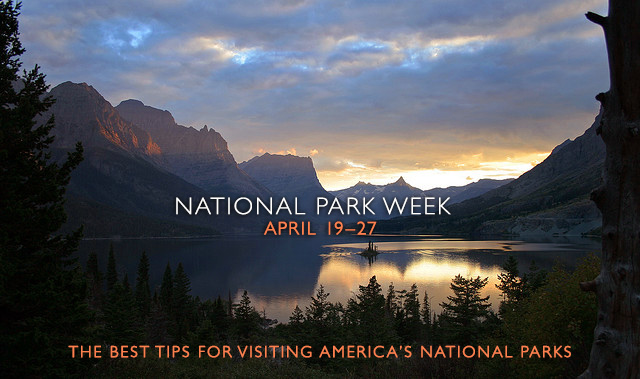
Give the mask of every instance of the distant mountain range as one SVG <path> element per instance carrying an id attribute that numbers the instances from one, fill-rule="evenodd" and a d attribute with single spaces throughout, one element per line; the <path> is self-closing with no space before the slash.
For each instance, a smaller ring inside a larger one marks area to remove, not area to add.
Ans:
<path id="1" fill-rule="evenodd" d="M 348 197 L 377 197 L 381 198 L 404 197 L 419 197 L 424 196 L 424 191 L 408 184 L 403 177 L 400 177 L 396 182 L 383 185 L 375 185 L 370 183 L 366 183 L 361 181 L 351 187 L 345 189 L 332 191 L 331 192 L 339 198 L 344 200 Z"/>
<path id="2" fill-rule="evenodd" d="M 224 139 L 218 132 L 206 126 L 199 130 L 177 124 L 170 112 L 148 106 L 137 100 L 127 100 L 114 107 L 89 85 L 64 82 L 50 91 L 56 102 L 48 113 L 55 115 L 53 154 L 59 160 L 81 140 L 85 150 L 85 159 L 73 173 L 67 192 L 68 228 L 84 225 L 86 237 L 135 236 L 185 236 L 240 232 L 259 232 L 266 224 L 266 217 L 175 216 L 174 197 L 246 196 L 298 198 L 307 214 L 313 216 L 316 197 L 338 198 L 342 201 L 347 197 L 403 198 L 408 197 L 450 197 L 448 207 L 453 216 L 399 217 L 380 222 L 376 230 L 381 232 L 458 233 L 500 234 L 507 233 L 570 233 L 585 232 L 598 227 L 600 219 L 598 211 L 588 199 L 589 192 L 598 185 L 604 158 L 604 144 L 595 134 L 595 124 L 574 141 L 567 140 L 557 147 L 545 161 L 513 181 L 482 180 L 465 186 L 421 190 L 410 185 L 401 177 L 396 182 L 381 186 L 360 182 L 350 188 L 328 192 L 320 185 L 311 157 L 265 154 L 237 164 Z M 381 204 L 373 206 L 377 218 L 389 217 Z"/>
<path id="3" fill-rule="evenodd" d="M 444 188 L 435 188 L 424 191 L 426 195 L 438 197 L 449 197 L 451 198 L 448 204 L 455 204 L 481 195 L 489 191 L 509 183 L 515 179 L 504 179 L 500 180 L 488 179 L 481 179 L 475 182 L 462 186 L 452 186 Z"/>
<path id="4" fill-rule="evenodd" d="M 393 198 L 401 199 L 412 197 L 441 197 L 445 199 L 450 196 L 447 206 L 482 194 L 488 191 L 510 182 L 513 179 L 497 180 L 485 179 L 463 186 L 455 186 L 444 188 L 436 188 L 424 191 L 408 184 L 402 176 L 395 182 L 384 185 L 378 185 L 362 182 L 362 181 L 351 187 L 330 192 L 345 202 L 347 197 L 354 197 L 358 198 L 365 197 L 369 198 L 375 197 L 372 204 L 372 208 L 376 215 L 375 219 L 387 219 L 401 215 L 396 211 L 389 214 L 382 199 L 386 199 L 389 205 Z M 405 210 L 404 214 L 407 215 L 408 211 Z"/>
<path id="5" fill-rule="evenodd" d="M 601 116 L 598 116 L 590 128 L 581 136 L 572 141 L 566 141 L 556 147 L 544 161 L 511 182 L 478 196 L 453 205 L 449 208 L 452 216 L 414 217 L 401 217 L 379 223 L 377 230 L 387 232 L 480 234 L 484 235 L 503 234 L 536 235 L 540 234 L 575 235 L 597 231 L 601 223 L 601 215 L 589 198 L 591 191 L 601 183 L 601 173 L 603 168 L 605 152 L 604 144 L 595 132 Z"/>

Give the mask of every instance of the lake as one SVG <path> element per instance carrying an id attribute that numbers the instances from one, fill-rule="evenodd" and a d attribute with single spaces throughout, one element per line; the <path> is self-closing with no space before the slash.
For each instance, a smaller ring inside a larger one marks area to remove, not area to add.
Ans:
<path id="1" fill-rule="evenodd" d="M 393 282 L 396 290 L 408 289 L 414 282 L 419 286 L 420 300 L 427 289 L 434 312 L 442 310 L 439 305 L 451 292 L 449 285 L 454 275 L 489 277 L 489 282 L 484 291 L 496 310 L 500 300 L 500 293 L 495 287 L 501 266 L 508 255 L 513 254 L 519 261 L 521 272 L 526 272 L 533 259 L 540 268 L 549 270 L 558 262 L 571 270 L 579 259 L 593 252 L 600 253 L 600 241 L 580 238 L 552 238 L 537 240 L 471 240 L 433 236 L 370 236 L 366 238 L 348 237 L 290 237 L 232 236 L 205 239 L 82 240 L 78 254 L 81 264 L 85 266 L 88 253 L 94 250 L 98 255 L 100 270 L 105 273 L 110 243 L 113 243 L 118 272 L 121 279 L 127 272 L 131 285 L 135 283 L 136 270 L 142 252 L 146 251 L 150 261 L 150 283 L 152 291 L 159 287 L 167 262 L 174 271 L 180 261 L 191 281 L 192 295 L 205 299 L 221 296 L 225 299 L 230 295 L 236 303 L 246 288 L 257 311 L 266 311 L 266 316 L 286 323 L 296 304 L 303 310 L 320 285 L 324 285 L 331 301 L 344 303 L 358 291 L 358 286 L 367 284 L 371 276 L 375 274 L 385 293 L 389 284 Z M 360 256 L 359 252 L 366 248 L 369 240 L 373 241 L 381 253 L 373 260 Z"/>

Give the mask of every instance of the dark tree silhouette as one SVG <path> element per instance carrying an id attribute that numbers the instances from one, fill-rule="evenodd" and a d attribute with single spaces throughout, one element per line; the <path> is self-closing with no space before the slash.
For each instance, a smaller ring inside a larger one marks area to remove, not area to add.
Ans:
<path id="1" fill-rule="evenodd" d="M 138 344 L 142 336 L 142 331 L 134 298 L 128 283 L 128 277 L 125 275 L 123 282 L 116 283 L 110 292 L 104 312 L 105 322 L 105 339 L 108 344 Z"/>
<path id="2" fill-rule="evenodd" d="M 235 310 L 234 324 L 236 334 L 242 338 L 248 338 L 260 331 L 260 316 L 253 306 L 251 305 L 251 301 L 246 290 L 245 290 L 237 307 Z"/>
<path id="3" fill-rule="evenodd" d="M 596 292 L 599 304 L 598 321 L 595 329 L 589 367 L 583 374 L 584 378 L 597 377 L 640 378 L 640 2 L 632 0 L 609 0 L 609 13 L 607 17 L 588 12 L 585 17 L 603 28 L 608 54 L 610 78 L 610 90 L 595 97 L 602 105 L 600 125 L 597 130 L 606 145 L 606 153 L 603 185 L 592 193 L 592 198 L 602 212 L 602 270 L 595 280 L 581 284 L 583 289 Z"/>
<path id="4" fill-rule="evenodd" d="M 159 300 L 160 304 L 163 309 L 167 314 L 171 314 L 173 307 L 173 277 L 171 268 L 169 263 L 168 263 L 165 270 L 161 284 Z"/>
<path id="5" fill-rule="evenodd" d="M 67 359 L 67 345 L 88 340 L 81 335 L 89 322 L 90 314 L 86 302 L 86 280 L 69 255 L 76 249 L 81 235 L 80 230 L 68 235 L 56 235 L 65 222 L 64 195 L 72 170 L 82 161 L 82 149 L 79 143 L 63 162 L 53 161 L 49 149 L 54 137 L 49 134 L 54 126 L 53 118 L 38 122 L 55 101 L 45 94 L 48 88 L 38 66 L 20 74 L 21 64 L 20 57 L 24 51 L 19 40 L 18 23 L 20 3 L 0 2 L 0 307 L 0 333 L 2 341 L 0 345 L 0 366 L 4 377 L 31 377 L 35 375 L 66 376 L 78 363 Z"/>
<path id="6" fill-rule="evenodd" d="M 183 340 L 186 336 L 190 328 L 190 319 L 193 313 L 192 298 L 189 294 L 191 290 L 190 285 L 190 281 L 185 272 L 182 263 L 179 263 L 176 269 L 173 279 L 173 290 L 172 294 L 173 298 L 173 320 L 175 323 L 175 328 L 173 332 L 173 336 L 178 342 Z"/>
<path id="7" fill-rule="evenodd" d="M 306 314 L 306 320 L 313 325 L 321 328 L 327 326 L 327 321 L 331 304 L 328 300 L 329 293 L 326 292 L 323 285 L 321 285 L 317 291 L 316 296 L 311 298 L 311 303 L 306 309 L 305 316 Z"/>
<path id="8" fill-rule="evenodd" d="M 394 286 L 392 281 L 389 285 L 385 302 L 385 313 L 388 318 L 393 319 L 396 315 L 399 307 L 398 304 L 398 297 Z"/>
<path id="9" fill-rule="evenodd" d="M 228 335 L 228 331 L 231 319 L 226 310 L 225 305 L 223 301 L 219 295 L 213 303 L 211 314 L 210 313 L 209 318 L 212 322 L 216 330 L 217 336 L 219 340 L 225 339 Z"/>
<path id="10" fill-rule="evenodd" d="M 527 297 L 540 288 L 546 284 L 547 278 L 548 273 L 544 270 L 540 269 L 535 262 L 536 261 L 531 261 L 529 268 L 527 273 L 523 275 L 523 296 Z"/>
<path id="11" fill-rule="evenodd" d="M 500 305 L 500 313 L 503 314 L 507 311 L 512 310 L 518 301 L 522 299 L 524 295 L 524 283 L 520 275 L 518 268 L 518 260 L 511 254 L 504 263 L 502 267 L 502 272 L 496 276 L 501 283 L 495 285 L 502 293 L 503 299 Z"/>
<path id="12" fill-rule="evenodd" d="M 302 310 L 300 309 L 298 305 L 297 304 L 289 319 L 289 324 L 296 327 L 300 325 L 304 322 L 304 314 Z"/>
<path id="13" fill-rule="evenodd" d="M 137 274 L 135 292 L 135 298 L 141 317 L 143 320 L 149 315 L 151 308 L 151 294 L 149 284 L 149 273 L 150 263 L 145 251 L 144 250 L 139 263 Z"/>
<path id="14" fill-rule="evenodd" d="M 110 244 L 107 267 L 106 278 L 107 292 L 110 292 L 118 281 L 118 277 L 116 267 L 116 263 L 114 253 L 113 244 Z"/>
<path id="15" fill-rule="evenodd" d="M 355 294 L 356 300 L 349 303 L 350 312 L 355 321 L 354 335 L 356 342 L 366 345 L 368 344 L 373 345 L 377 344 L 384 345 L 389 345 L 397 342 L 397 336 L 393 327 L 392 320 L 386 317 L 385 306 L 386 301 L 380 285 L 377 281 L 376 276 L 372 276 L 367 286 L 359 286 L 359 292 Z"/>
<path id="16" fill-rule="evenodd" d="M 423 306 L 422 304 L 421 314 L 422 320 L 426 327 L 427 331 L 428 332 L 431 326 L 432 321 L 431 320 L 431 307 L 428 293 L 425 289 L 423 300 Z"/>
<path id="17" fill-rule="evenodd" d="M 420 303 L 417 285 L 414 283 L 409 290 L 403 296 L 402 313 L 402 318 L 397 321 L 397 332 L 404 342 L 412 342 L 417 340 L 420 338 L 422 329 L 422 324 L 420 316 Z"/>
<path id="18" fill-rule="evenodd" d="M 481 291 L 487 284 L 488 278 L 481 279 L 479 276 L 475 278 L 467 278 L 457 275 L 452 281 L 450 286 L 455 295 L 447 296 L 448 302 L 441 303 L 443 312 L 439 320 L 442 326 L 456 342 L 474 342 L 483 331 L 482 322 L 486 320 L 490 314 L 488 309 L 490 308 L 489 297 L 481 297 Z"/>
<path id="19" fill-rule="evenodd" d="M 88 286 L 88 301 L 91 308 L 95 311 L 101 309 L 104 300 L 103 297 L 103 274 L 99 270 L 97 254 L 95 252 L 91 252 L 88 258 L 86 274 Z"/>

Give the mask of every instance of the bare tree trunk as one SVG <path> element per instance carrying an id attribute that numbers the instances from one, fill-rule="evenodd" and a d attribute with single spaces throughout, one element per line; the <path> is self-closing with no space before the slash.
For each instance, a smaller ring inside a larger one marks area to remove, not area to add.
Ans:
<path id="1" fill-rule="evenodd" d="M 605 17 L 589 12 L 586 18 L 603 27 L 607 46 L 610 75 L 610 88 L 608 92 L 598 94 L 595 98 L 601 102 L 603 115 L 598 130 L 606 146 L 606 154 L 603 186 L 593 192 L 591 196 L 603 214 L 602 239 L 602 266 L 600 274 L 594 281 L 580 284 L 584 291 L 596 291 L 599 307 L 597 325 L 595 330 L 589 365 L 581 378 L 640 378 L 640 0 L 609 0 L 609 15 Z"/>

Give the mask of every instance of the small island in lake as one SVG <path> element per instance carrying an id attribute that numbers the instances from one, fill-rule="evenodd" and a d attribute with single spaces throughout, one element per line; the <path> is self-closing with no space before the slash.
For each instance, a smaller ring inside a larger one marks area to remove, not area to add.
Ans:
<path id="1" fill-rule="evenodd" d="M 369 263 L 369 265 L 372 265 L 377 259 L 378 253 L 379 255 L 378 248 L 378 247 L 374 245 L 370 240 L 367 249 L 362 250 L 359 254 L 363 257 L 366 257 Z"/>
<path id="2" fill-rule="evenodd" d="M 359 253 L 361 256 L 370 257 L 374 257 L 378 255 L 379 254 L 378 250 L 378 246 L 374 245 L 370 240 L 368 246 L 368 247 Z"/>

